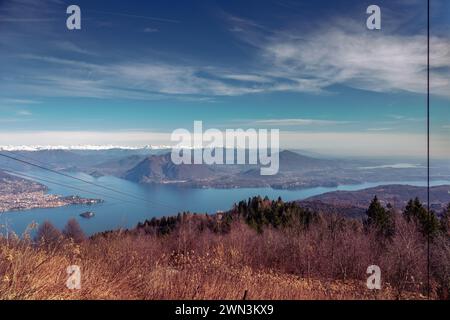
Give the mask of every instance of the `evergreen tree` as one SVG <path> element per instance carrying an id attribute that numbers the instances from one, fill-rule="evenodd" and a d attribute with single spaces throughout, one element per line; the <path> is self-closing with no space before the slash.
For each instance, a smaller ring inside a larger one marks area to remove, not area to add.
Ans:
<path id="1" fill-rule="evenodd" d="M 436 214 L 433 210 L 431 210 L 429 216 L 425 217 L 425 219 L 422 223 L 422 227 L 424 234 L 428 234 L 432 237 L 434 237 L 439 233 L 440 229 L 440 222 Z"/>
<path id="2" fill-rule="evenodd" d="M 442 231 L 445 235 L 450 236 L 450 203 L 449 203 L 443 213 L 440 219 L 440 226 Z"/>
<path id="3" fill-rule="evenodd" d="M 382 235 L 388 237 L 392 236 L 394 232 L 394 226 L 393 211 L 392 206 L 389 205 L 389 210 L 386 210 L 381 204 L 376 195 L 371 202 L 366 212 L 367 218 L 365 224 L 370 227 L 374 227 L 379 235 Z"/>
<path id="4" fill-rule="evenodd" d="M 414 200 L 412 199 L 409 200 L 403 212 L 403 214 L 405 218 L 408 222 L 412 221 L 416 221 L 417 222 L 427 216 L 427 211 L 423 206 L 418 197 L 417 196 Z"/>
<path id="5" fill-rule="evenodd" d="M 408 222 L 412 222 L 416 223 L 419 227 L 423 235 L 435 236 L 439 229 L 439 222 L 435 214 L 432 210 L 428 215 L 427 209 L 423 206 L 418 197 L 417 196 L 414 200 L 410 199 L 408 203 L 403 212 L 405 218 Z"/>

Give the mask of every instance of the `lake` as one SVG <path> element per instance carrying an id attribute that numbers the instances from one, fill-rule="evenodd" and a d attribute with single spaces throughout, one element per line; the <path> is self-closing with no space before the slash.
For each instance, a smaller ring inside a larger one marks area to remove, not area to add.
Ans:
<path id="1" fill-rule="evenodd" d="M 142 185 L 115 177 L 107 176 L 97 178 L 81 173 L 71 173 L 71 175 L 117 190 L 133 195 L 133 197 L 118 194 L 114 192 L 48 172 L 29 172 L 25 174 L 68 185 L 84 190 L 83 192 L 52 183 L 44 183 L 50 188 L 49 193 L 64 195 L 78 195 L 91 198 L 102 198 L 106 202 L 93 205 L 74 205 L 56 208 L 36 209 L 21 211 L 8 212 L 0 214 L 0 224 L 5 225 L 18 234 L 22 234 L 28 225 L 32 222 L 41 223 L 46 220 L 51 221 L 55 226 L 62 228 L 71 217 L 77 219 L 86 234 L 92 234 L 96 232 L 120 228 L 129 228 L 144 220 L 165 215 L 175 215 L 180 211 L 188 211 L 200 213 L 215 213 L 219 210 L 226 210 L 231 208 L 234 203 L 256 195 L 267 196 L 272 199 L 280 197 L 287 201 L 304 199 L 316 195 L 338 190 L 353 191 L 385 184 L 406 184 L 420 186 L 426 186 L 426 180 L 420 181 L 386 182 L 366 183 L 350 185 L 341 185 L 337 187 L 319 187 L 296 190 L 279 190 L 268 188 L 210 189 L 198 189 L 178 187 L 171 185 Z M 86 211 L 93 211 L 96 216 L 91 219 L 80 218 L 79 214 Z M 432 185 L 450 184 L 450 181 L 432 181 Z M 139 200 L 135 198 L 146 199 L 146 201 Z M 100 196 L 95 193 L 104 195 Z"/>

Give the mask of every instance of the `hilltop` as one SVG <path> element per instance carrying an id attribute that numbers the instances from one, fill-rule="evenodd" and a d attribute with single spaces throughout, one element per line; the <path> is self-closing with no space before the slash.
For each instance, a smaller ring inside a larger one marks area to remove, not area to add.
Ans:
<path id="1" fill-rule="evenodd" d="M 315 209 L 319 209 L 326 210 L 330 212 L 339 212 L 354 216 L 363 216 L 367 207 L 376 194 L 382 205 L 386 206 L 388 204 L 400 209 L 404 208 L 407 202 L 411 199 L 417 197 L 423 201 L 427 199 L 427 188 L 407 185 L 383 185 L 356 191 L 338 191 L 330 192 L 308 198 L 299 202 L 303 205 Z M 450 185 L 442 185 L 440 186 L 434 186 L 430 188 L 430 206 L 432 210 L 439 212 L 443 210 L 450 201 Z"/>

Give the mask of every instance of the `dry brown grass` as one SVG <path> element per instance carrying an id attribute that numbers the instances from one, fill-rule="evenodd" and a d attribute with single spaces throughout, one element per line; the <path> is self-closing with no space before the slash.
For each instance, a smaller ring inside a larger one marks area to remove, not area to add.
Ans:
<path id="1" fill-rule="evenodd" d="M 77 244 L 67 239 L 63 239 L 51 245 L 36 245 L 28 238 L 0 238 L 0 298 L 5 299 L 242 299 L 247 290 L 247 299 L 394 299 L 399 298 L 418 299 L 423 298 L 423 267 L 420 261 L 410 270 L 401 261 L 419 260 L 424 244 L 417 239 L 417 234 L 406 227 L 390 250 L 376 250 L 372 247 L 376 241 L 357 228 L 347 227 L 336 233 L 323 225 L 316 225 L 307 230 L 292 229 L 283 231 L 268 229 L 260 235 L 243 223 L 235 222 L 228 234 L 215 234 L 207 230 L 200 232 L 193 224 L 184 224 L 170 235 L 162 237 L 154 235 L 119 233 L 96 237 Z M 377 262 L 381 265 L 385 281 L 382 290 L 374 292 L 366 288 L 366 266 Z M 82 289 L 70 291 L 65 285 L 67 278 L 66 267 L 73 264 L 81 266 L 82 278 Z M 398 285 L 394 281 L 396 276 L 405 280 Z M 413 271 L 416 278 L 410 276 Z"/>

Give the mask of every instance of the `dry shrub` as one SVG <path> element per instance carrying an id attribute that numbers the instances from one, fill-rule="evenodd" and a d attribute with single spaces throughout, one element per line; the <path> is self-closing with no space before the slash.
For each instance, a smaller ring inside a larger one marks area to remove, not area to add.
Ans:
<path id="1" fill-rule="evenodd" d="M 397 298 L 401 298 L 405 291 L 412 291 L 421 293 L 425 293 L 426 288 L 427 268 L 427 251 L 426 242 L 418 228 L 414 223 L 407 223 L 402 217 L 396 216 L 396 233 L 393 238 L 391 243 L 387 246 L 384 253 L 382 253 L 379 264 L 384 272 L 384 277 L 389 284 L 396 290 Z"/>
<path id="2" fill-rule="evenodd" d="M 371 299 L 420 298 L 423 293 L 426 271 L 426 243 L 415 226 L 398 217 L 396 222 L 398 233 L 389 241 L 379 241 L 375 232 L 363 230 L 361 222 L 343 219 L 330 214 L 308 227 L 294 224 L 288 228 L 267 228 L 260 234 L 241 221 L 233 221 L 229 233 L 215 233 L 189 220 L 185 221 L 170 233 L 163 236 L 133 232 L 113 232 L 96 236 L 78 243 L 71 238 L 58 238 L 55 245 L 49 247 L 46 243 L 35 243 L 28 237 L 19 237 L 0 238 L 0 297 L 4 299 L 242 299 L 245 291 L 247 299 Z M 440 291 L 448 290 L 450 252 L 448 238 L 443 238 L 433 243 L 433 282 Z M 366 289 L 366 268 L 372 264 L 377 264 L 382 268 L 383 290 L 376 292 Z M 81 290 L 69 290 L 65 285 L 68 276 L 65 269 L 70 265 L 79 265 L 81 269 Z"/>
<path id="3" fill-rule="evenodd" d="M 430 250 L 430 270 L 432 274 L 433 278 L 433 288 L 440 299 L 450 299 L 450 237 L 446 234 L 445 234 L 438 237 L 432 242 Z"/>

